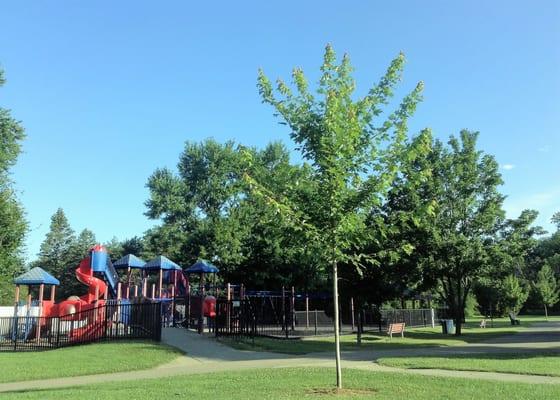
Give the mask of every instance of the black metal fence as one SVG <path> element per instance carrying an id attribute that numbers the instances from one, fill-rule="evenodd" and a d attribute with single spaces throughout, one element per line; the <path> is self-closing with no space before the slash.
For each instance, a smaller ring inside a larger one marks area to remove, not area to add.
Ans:
<path id="1" fill-rule="evenodd" d="M 167 313 L 164 312 L 163 318 L 164 326 L 170 326 L 188 328 L 198 328 L 203 310 L 202 309 L 202 305 L 203 297 L 198 295 L 193 295 L 191 292 L 191 295 L 185 296 L 180 296 L 173 298 L 171 305 L 170 303 L 171 308 L 165 308 Z"/>
<path id="2" fill-rule="evenodd" d="M 331 310 L 310 309 L 309 305 L 304 311 L 296 311 L 293 300 L 287 296 L 249 296 L 242 300 L 234 300 L 218 299 L 216 312 L 215 331 L 217 336 L 243 336 L 247 337 L 262 336 L 280 338 L 295 338 L 307 336 L 326 335 L 332 335 L 334 330 L 334 323 Z M 409 327 L 429 327 L 438 324 L 442 314 L 442 310 L 432 309 L 380 310 L 375 307 L 368 307 L 356 310 L 351 306 L 347 307 L 343 303 L 340 314 L 340 331 L 344 333 L 356 332 L 360 325 L 362 331 L 371 331 L 384 332 L 389 324 L 403 322 Z"/>
<path id="3" fill-rule="evenodd" d="M 290 338 L 294 336 L 295 328 L 296 330 L 293 309 L 287 298 L 280 296 L 251 296 L 241 300 L 232 300 L 218 299 L 216 306 L 215 332 L 217 336 L 257 336 L 280 337 Z"/>
<path id="4" fill-rule="evenodd" d="M 162 305 L 158 303 L 108 304 L 77 313 L 58 317 L 17 316 L 0 318 L 0 351 L 18 351 L 51 349 L 105 340 L 142 339 L 161 340 Z"/>
<path id="5" fill-rule="evenodd" d="M 380 310 L 381 319 L 384 325 L 387 325 L 393 323 L 405 323 L 407 327 L 426 327 L 437 324 L 439 323 L 439 319 L 442 314 L 442 312 L 437 309 L 392 309 L 390 310 Z"/>

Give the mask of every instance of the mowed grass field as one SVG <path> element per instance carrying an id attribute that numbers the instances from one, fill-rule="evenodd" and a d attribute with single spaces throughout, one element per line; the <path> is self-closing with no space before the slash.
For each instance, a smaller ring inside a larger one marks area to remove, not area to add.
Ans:
<path id="1" fill-rule="evenodd" d="M 147 369 L 170 361 L 182 354 L 179 350 L 158 343 L 146 341 L 136 341 L 134 342 L 118 342 L 91 344 L 39 352 L 20 352 L 14 353 L 0 352 L 0 383 L 85 375 Z"/>
<path id="2" fill-rule="evenodd" d="M 331 399 L 335 398 L 389 400 L 399 399 L 416 400 L 436 400 L 440 399 L 469 400 L 475 399 L 510 400 L 526 400 L 535 399 L 544 400 L 560 398 L 560 385 L 542 384 L 540 385 L 452 378 L 440 378 L 402 373 L 385 373 L 346 369 L 343 374 L 345 390 L 337 395 L 334 390 L 334 369 L 319 368 L 274 369 L 248 370 L 235 372 L 194 375 L 152 380 L 111 383 L 57 390 L 30 391 L 19 393 L 2 393 L 2 400 L 44 399 L 49 400 L 61 400 L 70 399 L 91 400 L 95 399 L 112 400 L 132 399 L 137 400 L 167 399 L 230 400 L 267 399 Z"/>
<path id="3" fill-rule="evenodd" d="M 377 349 L 375 350 L 438 346 L 455 346 L 486 341 L 501 336 L 513 334 L 526 329 L 533 324 L 546 322 L 543 316 L 520 316 L 521 325 L 512 326 L 508 318 L 497 318 L 493 322 L 487 321 L 487 328 L 479 328 L 481 318 L 468 319 L 463 328 L 463 336 L 446 335 L 442 334 L 440 326 L 433 328 L 407 328 L 403 339 L 398 334 L 391 339 L 383 332 L 366 332 L 362 337 L 362 345 L 357 345 L 356 334 L 341 335 L 341 350 Z M 238 339 L 221 339 L 224 343 L 241 350 L 248 350 L 267 351 L 291 354 L 302 354 L 316 352 L 332 351 L 334 344 L 334 336 L 317 336 L 315 337 L 306 337 L 299 339 L 280 339 L 257 337 L 253 339 L 242 338 Z M 560 321 L 560 317 L 550 317 L 548 321 Z"/>

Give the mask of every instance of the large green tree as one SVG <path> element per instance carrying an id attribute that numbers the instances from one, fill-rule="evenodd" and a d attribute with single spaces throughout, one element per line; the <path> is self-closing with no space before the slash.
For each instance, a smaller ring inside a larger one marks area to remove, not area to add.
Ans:
<path id="1" fill-rule="evenodd" d="M 536 281 L 533 284 L 534 289 L 544 307 L 545 314 L 545 318 L 548 319 L 548 307 L 551 307 L 559 301 L 560 297 L 560 288 L 555 275 L 551 267 L 547 264 L 545 264 L 538 273 Z"/>
<path id="2" fill-rule="evenodd" d="M 25 137 L 24 130 L 20 123 L 12 117 L 9 109 L 0 108 L 0 304 L 8 302 L 13 295 L 12 278 L 23 270 L 23 261 L 22 254 L 27 226 L 24 216 L 23 208 L 18 200 L 10 174 L 10 170 L 14 166 L 21 151 L 21 143 Z M 0 68 L 0 89 L 5 82 L 3 72 Z"/>
<path id="3" fill-rule="evenodd" d="M 243 283 L 255 288 L 295 284 L 309 284 L 313 279 L 313 264 L 305 261 L 311 257 L 311 249 L 301 249 L 301 238 L 287 226 L 279 223 L 273 212 L 257 197 L 253 196 L 241 174 L 248 169 L 272 190 L 290 197 L 297 195 L 303 199 L 306 185 L 294 185 L 294 189 L 286 189 L 294 181 L 306 182 L 306 169 L 291 165 L 287 149 L 279 143 L 272 143 L 261 150 L 241 147 L 232 142 L 220 143 L 209 139 L 201 143 L 187 143 L 179 161 L 177 174 L 168 169 L 156 170 L 148 180 L 150 198 L 146 203 L 148 216 L 153 219 L 160 219 L 162 224 L 147 231 L 145 238 L 145 253 L 150 255 L 165 254 L 181 264 L 186 266 L 200 258 L 209 259 L 220 267 L 220 278 L 228 281 Z M 250 166 L 246 156 L 248 152 L 253 162 Z"/>
<path id="4" fill-rule="evenodd" d="M 352 67 L 346 54 L 339 63 L 330 44 L 326 49 L 321 70 L 321 76 L 316 94 L 311 93 L 302 69 L 295 68 L 292 75 L 295 92 L 283 80 L 278 80 L 275 93 L 272 84 L 263 72 L 259 72 L 258 87 L 264 102 L 273 106 L 281 119 L 291 129 L 291 134 L 305 162 L 309 163 L 312 171 L 308 179 L 312 181 L 316 190 L 312 209 L 303 209 L 292 203 L 286 204 L 268 195 L 266 188 L 254 179 L 246 178 L 264 197 L 268 197 L 272 206 L 283 210 L 321 249 L 321 264 L 325 270 L 329 265 L 332 273 L 337 387 L 342 388 L 342 376 L 340 366 L 340 352 L 338 294 L 338 264 L 350 262 L 360 264 L 359 243 L 366 233 L 380 237 L 380 232 L 366 232 L 365 225 L 368 210 L 381 202 L 397 172 L 407 134 L 407 121 L 414 111 L 420 98 L 423 84 L 419 83 L 413 91 L 405 97 L 399 108 L 385 119 L 380 116 L 393 94 L 394 87 L 400 79 L 404 61 L 402 54 L 393 60 L 386 73 L 364 96 L 358 98 L 355 93 L 356 85 L 352 75 Z"/>
<path id="5" fill-rule="evenodd" d="M 195 261 L 198 257 L 210 259 L 223 267 L 237 265 L 242 257 L 240 250 L 240 239 L 241 227 L 235 226 L 235 220 L 230 217 L 239 203 L 242 192 L 237 173 L 239 169 L 240 155 L 236 145 L 232 142 L 222 144 L 209 139 L 201 143 L 187 143 L 178 163 L 178 175 L 168 169 L 157 169 L 149 179 L 147 185 L 150 191 L 150 199 L 146 202 L 147 210 L 146 215 L 153 219 L 161 219 L 163 224 L 149 232 L 147 236 L 148 247 L 163 250 L 184 263 Z"/>
<path id="6" fill-rule="evenodd" d="M 416 156 L 401 159 L 400 172 L 394 181 L 382 206 L 368 221 L 368 229 L 376 229 L 380 217 L 386 229 L 382 238 L 376 242 L 370 242 L 368 252 L 378 257 L 382 268 L 383 275 L 380 280 L 375 272 L 368 285 L 363 285 L 357 276 L 354 280 L 364 293 L 375 294 L 367 289 L 378 285 L 379 302 L 399 298 L 404 299 L 408 295 L 420 294 L 433 288 L 434 280 L 431 276 L 423 273 L 423 262 L 429 257 L 430 243 L 427 239 L 431 234 L 435 207 L 434 190 L 431 180 L 431 168 L 434 155 L 431 151 L 433 140 L 430 130 L 425 130 L 408 142 L 408 153 Z M 374 269 L 364 272 L 364 277 L 369 276 Z"/>
<path id="7" fill-rule="evenodd" d="M 246 281 L 253 287 L 258 289 L 275 288 L 282 286 L 295 286 L 304 291 L 322 289 L 325 282 L 322 275 L 318 273 L 318 264 L 314 244 L 306 244 L 304 234 L 282 218 L 278 214 L 262 197 L 254 195 L 251 190 L 245 187 L 245 200 L 241 203 L 236 216 L 247 230 L 243 244 L 245 259 L 240 267 L 232 275 L 235 282 Z M 308 167 L 301 167 L 290 164 L 288 152 L 284 145 L 273 143 L 261 151 L 251 152 L 252 160 L 249 164 L 254 178 L 263 183 L 275 195 L 301 205 L 309 204 L 308 200 L 314 193 L 311 182 L 307 179 L 311 171 Z"/>
<path id="8" fill-rule="evenodd" d="M 425 194 L 431 197 L 424 199 L 435 201 L 435 211 L 426 222 L 423 241 L 425 246 L 426 254 L 422 261 L 423 273 L 430 280 L 438 282 L 437 289 L 448 306 L 456 325 L 456 335 L 461 335 L 461 328 L 468 296 L 477 280 L 486 274 L 490 266 L 490 254 L 497 240 L 497 234 L 505 217 L 502 208 L 503 196 L 497 191 L 502 182 L 497 163 L 493 157 L 482 152 L 476 148 L 478 134 L 464 130 L 459 137 L 450 137 L 447 146 L 439 140 L 435 140 L 430 158 L 431 166 L 431 176 L 427 183 L 429 190 Z"/>

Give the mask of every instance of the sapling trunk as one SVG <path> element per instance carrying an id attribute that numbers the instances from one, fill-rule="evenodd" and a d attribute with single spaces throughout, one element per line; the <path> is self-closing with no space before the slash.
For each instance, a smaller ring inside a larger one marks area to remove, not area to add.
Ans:
<path id="1" fill-rule="evenodd" d="M 336 370 L 337 384 L 337 388 L 340 389 L 342 388 L 342 376 L 341 367 L 340 346 L 339 323 L 339 312 L 338 289 L 338 284 L 337 263 L 335 260 L 333 263 L 333 287 L 334 309 L 334 324 L 335 346 Z"/>

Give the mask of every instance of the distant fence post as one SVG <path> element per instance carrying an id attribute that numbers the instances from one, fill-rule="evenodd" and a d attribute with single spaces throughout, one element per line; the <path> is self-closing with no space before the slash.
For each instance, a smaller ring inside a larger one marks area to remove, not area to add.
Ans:
<path id="1" fill-rule="evenodd" d="M 309 329 L 309 297 L 307 293 L 306 294 L 305 303 L 306 321 L 306 329 Z"/>
<path id="2" fill-rule="evenodd" d="M 185 302 L 186 306 L 186 328 L 190 330 L 191 316 L 191 295 L 190 284 L 188 284 L 187 287 Z"/>
<path id="3" fill-rule="evenodd" d="M 318 314 L 316 308 L 314 311 L 314 329 L 315 335 L 317 335 L 318 327 Z"/>
<path id="4" fill-rule="evenodd" d="M 14 351 L 18 350 L 17 349 L 18 333 L 19 318 L 16 313 L 16 315 L 14 319 L 13 338 L 14 340 Z"/>
<path id="5" fill-rule="evenodd" d="M 351 317 L 351 327 L 352 331 L 354 331 L 355 325 L 354 305 L 353 297 L 350 298 Z"/>
<path id="6" fill-rule="evenodd" d="M 58 348 L 60 345 L 60 335 L 61 331 L 60 322 L 60 317 L 57 317 L 56 320 L 57 322 L 56 326 L 57 324 L 56 336 L 57 334 L 56 341 L 56 347 Z"/>
<path id="7" fill-rule="evenodd" d="M 291 329 L 292 331 L 295 330 L 295 289 L 293 285 L 291 288 L 291 298 L 290 307 L 291 325 Z"/>
<path id="8" fill-rule="evenodd" d="M 227 293 L 226 314 L 226 330 L 229 334 L 231 331 L 231 308 L 230 304 L 232 300 L 231 289 L 231 287 L 230 283 L 227 283 Z"/>
<path id="9" fill-rule="evenodd" d="M 105 304 L 104 309 L 104 321 L 103 338 L 107 338 L 110 336 L 108 332 L 110 328 L 109 327 L 109 315 L 108 308 L 107 304 Z M 116 307 L 118 308 L 120 305 L 117 303 Z M 117 322 L 118 324 L 118 319 Z"/>
<path id="10" fill-rule="evenodd" d="M 358 317 L 357 336 L 357 344 L 360 345 L 362 344 L 362 333 L 363 327 L 362 312 L 361 308 L 358 312 Z"/>
<path id="11" fill-rule="evenodd" d="M 285 290 L 283 286 L 282 287 L 282 300 L 281 304 L 282 308 L 282 330 L 287 329 L 286 322 L 286 316 L 285 297 Z"/>

